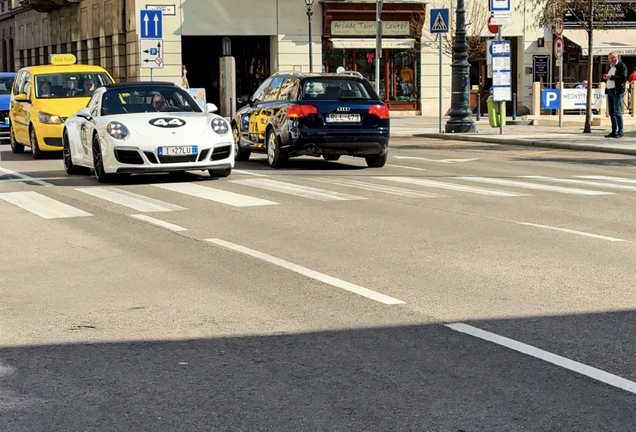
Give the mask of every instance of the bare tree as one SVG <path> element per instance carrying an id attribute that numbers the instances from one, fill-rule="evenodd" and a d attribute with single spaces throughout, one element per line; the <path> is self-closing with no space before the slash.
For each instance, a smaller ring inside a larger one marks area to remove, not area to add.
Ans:
<path id="1" fill-rule="evenodd" d="M 554 24 L 557 18 L 563 19 L 567 16 L 570 22 L 574 21 L 578 27 L 586 31 L 588 38 L 588 46 L 587 81 L 586 113 L 585 124 L 583 133 L 591 133 L 591 122 L 592 112 L 591 108 L 593 73 L 593 30 L 601 30 L 605 28 L 619 26 L 624 13 L 628 9 L 633 9 L 636 2 L 628 1 L 618 3 L 607 0 L 528 0 L 529 8 L 535 13 L 538 25 L 548 27 L 554 31 Z"/>
<path id="2" fill-rule="evenodd" d="M 488 21 L 490 14 L 489 8 L 487 0 L 468 0 L 466 6 L 466 16 L 467 42 L 469 46 L 468 54 L 470 59 L 478 60 L 485 59 L 486 55 L 487 38 L 483 36 L 487 34 Z M 435 0 L 426 7 L 430 9 L 441 8 L 449 8 L 449 33 L 443 34 L 442 39 L 443 43 L 442 48 L 443 53 L 452 57 L 452 47 L 455 41 L 455 0 Z M 422 33 L 422 38 L 428 42 L 435 49 L 439 49 L 438 35 L 426 31 Z"/>

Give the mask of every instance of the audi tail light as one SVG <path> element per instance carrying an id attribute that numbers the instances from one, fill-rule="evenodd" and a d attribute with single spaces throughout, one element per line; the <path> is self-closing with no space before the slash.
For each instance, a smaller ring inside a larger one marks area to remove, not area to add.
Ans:
<path id="1" fill-rule="evenodd" d="M 390 113 L 388 107 L 384 104 L 375 104 L 377 105 L 372 105 L 369 109 L 369 115 L 374 115 L 378 117 L 380 119 L 389 119 L 390 117 Z"/>
<path id="2" fill-rule="evenodd" d="M 288 118 L 293 119 L 298 119 L 305 118 L 311 115 L 318 115 L 318 110 L 315 106 L 311 105 L 300 104 L 291 105 L 288 109 Z"/>

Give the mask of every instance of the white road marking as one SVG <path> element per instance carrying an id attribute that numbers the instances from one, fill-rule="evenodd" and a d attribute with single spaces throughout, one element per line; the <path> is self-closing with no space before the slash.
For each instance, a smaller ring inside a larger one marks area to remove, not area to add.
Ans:
<path id="1" fill-rule="evenodd" d="M 334 192 L 293 184 L 267 179 L 246 179 L 244 180 L 230 180 L 230 182 L 243 185 L 250 186 L 263 189 L 292 195 L 312 199 L 324 201 L 337 201 L 364 200 L 366 198 Z"/>
<path id="2" fill-rule="evenodd" d="M 368 289 L 318 272 L 270 255 L 236 244 L 216 238 L 207 239 L 205 241 L 248 255 L 295 272 L 307 277 L 314 279 L 333 286 L 388 305 L 401 304 L 405 304 L 405 302 Z"/>
<path id="3" fill-rule="evenodd" d="M 462 323 L 452 323 L 444 325 L 455 331 L 479 338 L 544 361 L 604 383 L 631 393 L 636 393 L 636 383 L 593 367 L 569 359 L 512 339 L 502 336 Z"/>
<path id="4" fill-rule="evenodd" d="M 531 189 L 548 191 L 568 194 L 583 195 L 615 195 L 611 192 L 595 191 L 583 189 L 570 188 L 534 183 L 521 182 L 512 180 L 494 178 L 476 177 L 453 177 L 456 179 L 479 182 L 516 187 Z"/>
<path id="5" fill-rule="evenodd" d="M 137 214 L 135 215 L 131 215 L 131 217 L 148 222 L 161 227 L 174 231 L 187 231 L 187 229 L 180 226 L 163 221 L 143 214 Z"/>
<path id="6" fill-rule="evenodd" d="M 32 191 L 0 193 L 0 199 L 17 206 L 45 219 L 50 219 L 65 218 L 93 216 L 91 214 L 48 197 Z"/>
<path id="7" fill-rule="evenodd" d="M 573 176 L 579 178 L 584 178 L 596 180 L 605 180 L 617 182 L 621 183 L 625 183 L 636 184 L 636 179 L 624 178 L 617 177 L 603 176 Z"/>
<path id="8" fill-rule="evenodd" d="M 579 231 L 563 228 L 549 226 L 543 225 L 524 222 L 514 222 L 518 224 L 530 226 L 558 231 L 579 235 L 588 237 L 610 241 L 615 242 L 626 242 L 627 240 L 620 239 L 611 237 L 605 236 Z"/>
<path id="9" fill-rule="evenodd" d="M 261 177 L 267 177 L 267 175 L 258 173 L 255 173 L 250 171 L 233 169 L 232 172 L 235 173 L 242 174 L 246 174 Z"/>
<path id="10" fill-rule="evenodd" d="M 148 197 L 112 187 L 85 187 L 74 189 L 78 191 L 117 204 L 142 212 L 166 212 L 178 210 L 187 210 L 186 208 Z"/>
<path id="11" fill-rule="evenodd" d="M 386 166 L 390 166 L 391 167 L 408 169 L 421 171 L 425 171 L 427 169 L 407 166 L 398 165 L 390 164 L 386 164 Z"/>
<path id="12" fill-rule="evenodd" d="M 18 177 L 27 181 L 33 182 L 42 186 L 54 186 L 53 184 L 31 177 L 27 175 L 10 170 L 0 167 L 0 172 Z"/>
<path id="13" fill-rule="evenodd" d="M 397 159 L 404 159 L 419 160 L 432 162 L 445 163 L 450 163 L 467 162 L 472 161 L 479 160 L 479 158 L 467 159 L 446 159 L 438 160 L 425 158 L 421 157 L 405 156 L 400 156 L 394 155 L 393 157 Z"/>
<path id="14" fill-rule="evenodd" d="M 203 186 L 193 183 L 169 183 L 165 184 L 153 184 L 152 186 L 196 197 L 237 207 L 261 206 L 268 205 L 274 205 L 279 203 L 258 198 Z"/>
<path id="15" fill-rule="evenodd" d="M 427 179 L 403 177 L 373 177 L 378 179 L 418 185 L 445 189 L 466 192 L 490 196 L 509 197 L 528 196 L 525 194 L 489 189 L 441 182 Z"/>
<path id="16" fill-rule="evenodd" d="M 593 181 L 580 180 L 572 179 L 554 178 L 542 176 L 522 176 L 522 178 L 527 178 L 543 180 L 555 182 L 586 185 L 589 186 L 601 187 L 617 189 L 624 190 L 636 191 L 636 186 L 633 186 L 621 184 L 615 184 Z"/>
<path id="17" fill-rule="evenodd" d="M 341 186 L 361 189 L 373 192 L 377 192 L 413 198 L 434 198 L 441 197 L 441 195 L 417 191 L 410 189 L 388 186 L 365 182 L 346 179 L 330 178 L 316 178 L 308 177 L 306 180 L 314 181 Z"/>
<path id="18" fill-rule="evenodd" d="M 50 180 L 67 180 L 71 178 L 72 177 L 41 177 L 37 179 L 41 181 Z M 0 180 L 0 183 L 23 182 L 33 181 L 32 180 L 22 179 L 24 178 L 19 178 L 17 179 L 10 179 Z"/>

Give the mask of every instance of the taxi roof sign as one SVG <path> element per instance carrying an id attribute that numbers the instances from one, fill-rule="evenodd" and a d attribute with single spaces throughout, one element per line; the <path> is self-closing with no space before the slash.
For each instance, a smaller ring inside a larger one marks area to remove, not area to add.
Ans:
<path id="1" fill-rule="evenodd" d="M 52 65 L 71 65 L 75 64 L 77 60 L 75 56 L 75 55 L 66 53 L 68 54 L 53 54 L 49 55 L 49 63 Z"/>

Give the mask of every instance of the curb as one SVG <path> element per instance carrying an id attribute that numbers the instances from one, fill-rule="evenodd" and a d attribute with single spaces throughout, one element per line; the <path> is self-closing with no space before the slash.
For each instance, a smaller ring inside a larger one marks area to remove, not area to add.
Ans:
<path id="1" fill-rule="evenodd" d="M 535 147 L 542 148 L 562 149 L 597 152 L 628 155 L 636 156 L 636 148 L 622 148 L 603 146 L 591 144 L 570 144 L 562 142 L 531 139 L 507 138 L 498 138 L 483 136 L 473 136 L 449 134 L 429 133 L 413 134 L 414 137 L 431 138 L 446 140 L 486 143 L 505 145 L 514 145 Z"/>

